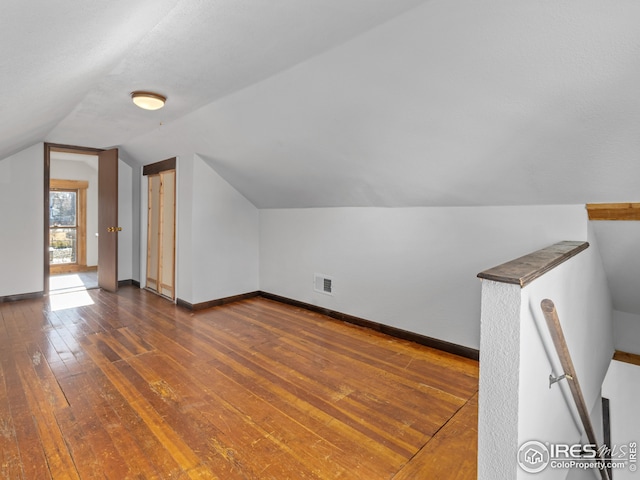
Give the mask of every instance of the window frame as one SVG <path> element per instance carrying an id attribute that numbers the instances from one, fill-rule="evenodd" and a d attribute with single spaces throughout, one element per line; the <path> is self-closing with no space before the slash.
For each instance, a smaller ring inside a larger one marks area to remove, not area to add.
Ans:
<path id="1" fill-rule="evenodd" d="M 49 225 L 49 234 L 53 228 L 76 228 L 76 263 L 54 264 L 50 263 L 49 267 L 52 274 L 76 271 L 86 269 L 86 208 L 88 181 L 82 180 L 71 180 L 51 179 L 49 187 L 49 205 L 50 203 L 50 193 L 56 191 L 67 191 L 76 192 L 76 227 Z"/>

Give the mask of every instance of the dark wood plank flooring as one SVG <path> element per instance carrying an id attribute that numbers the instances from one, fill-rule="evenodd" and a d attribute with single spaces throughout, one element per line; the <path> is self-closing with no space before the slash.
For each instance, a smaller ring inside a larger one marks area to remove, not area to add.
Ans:
<path id="1" fill-rule="evenodd" d="M 96 290 L 0 304 L 0 478 L 13 479 L 276 479 L 361 479 L 365 480 L 476 479 L 478 363 L 259 297 L 195 313 L 175 306 L 161 298 L 134 287 L 124 287 L 115 295 Z"/>

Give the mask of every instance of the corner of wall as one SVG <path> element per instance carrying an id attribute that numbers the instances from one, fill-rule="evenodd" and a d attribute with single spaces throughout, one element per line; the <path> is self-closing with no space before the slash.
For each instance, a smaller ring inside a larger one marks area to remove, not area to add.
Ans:
<path id="1" fill-rule="evenodd" d="M 177 182 L 177 264 L 177 285 L 176 297 L 192 303 L 193 299 L 193 239 L 192 224 L 194 195 L 193 188 L 194 155 L 182 155 L 177 158 L 176 166 Z"/>
<path id="2" fill-rule="evenodd" d="M 478 445 L 478 480 L 510 479 L 515 477 L 517 470 L 516 462 L 518 438 L 520 368 L 520 315 L 521 297 L 520 286 L 484 280 L 482 281 L 480 357 Z"/>
<path id="3" fill-rule="evenodd" d="M 197 154 L 193 154 L 187 161 L 184 169 L 180 169 L 181 187 L 189 190 L 182 190 L 181 199 L 189 195 L 188 204 L 181 203 L 181 219 L 186 212 L 186 222 L 180 225 L 180 231 L 187 234 L 181 238 L 181 283 L 185 274 L 191 277 L 184 286 L 191 286 L 191 298 L 185 298 L 185 291 L 181 288 L 180 299 L 195 304 L 255 291 L 259 289 L 258 269 L 259 237 L 259 218 L 258 209 L 223 178 Z M 189 243 L 184 245 L 185 237 Z"/>
<path id="4" fill-rule="evenodd" d="M 640 315 L 613 310 L 613 333 L 614 339 L 613 341 L 615 350 L 640 355 Z"/>
<path id="5" fill-rule="evenodd" d="M 9 296 L 19 294 L 29 294 L 43 291 L 44 279 L 43 203 L 44 181 L 44 144 L 40 142 L 0 161 L 0 204 L 13 206 L 0 210 L 0 224 L 17 226 L 21 228 L 6 228 L 0 236 L 0 261 L 3 271 L 13 274 L 0 276 L 0 296 Z"/>

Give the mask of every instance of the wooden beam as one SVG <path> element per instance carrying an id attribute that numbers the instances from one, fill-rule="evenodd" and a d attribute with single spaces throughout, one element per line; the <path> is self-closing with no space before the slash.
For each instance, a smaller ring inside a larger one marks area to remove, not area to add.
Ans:
<path id="1" fill-rule="evenodd" d="M 60 144 L 49 143 L 45 143 L 45 147 L 51 152 L 69 153 L 76 154 L 96 155 L 105 150 L 103 149 L 88 147 L 76 146 Z"/>
<path id="2" fill-rule="evenodd" d="M 85 180 L 77 180 L 55 179 L 50 179 L 50 190 L 73 190 L 88 189 L 89 185 L 89 182 Z"/>
<path id="3" fill-rule="evenodd" d="M 173 157 L 162 161 L 147 165 L 143 166 L 143 176 L 158 174 L 158 173 L 170 170 L 176 170 L 176 157 Z"/>
<path id="4" fill-rule="evenodd" d="M 601 220 L 624 221 L 636 221 L 640 220 L 640 203 L 604 203 L 600 204 L 586 204 L 589 220 Z"/>
<path id="5" fill-rule="evenodd" d="M 613 359 L 618 361 L 627 363 L 640 366 L 640 355 L 620 351 L 616 350 L 614 354 Z"/>

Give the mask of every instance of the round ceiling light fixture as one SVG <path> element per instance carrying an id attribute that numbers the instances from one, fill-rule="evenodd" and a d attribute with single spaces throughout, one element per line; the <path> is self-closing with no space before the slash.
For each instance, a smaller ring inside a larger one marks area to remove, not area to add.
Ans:
<path id="1" fill-rule="evenodd" d="M 135 91 L 131 93 L 131 97 L 134 104 L 143 109 L 150 110 L 155 110 L 159 109 L 163 107 L 166 101 L 166 97 L 162 95 L 156 93 L 145 91 Z"/>

